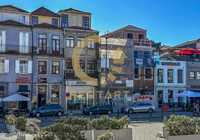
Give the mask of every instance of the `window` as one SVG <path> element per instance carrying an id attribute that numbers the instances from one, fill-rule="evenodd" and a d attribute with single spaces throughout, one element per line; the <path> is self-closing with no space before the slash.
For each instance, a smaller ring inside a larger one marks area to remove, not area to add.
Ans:
<path id="1" fill-rule="evenodd" d="M 158 90 L 157 94 L 158 104 L 160 108 L 163 103 L 163 90 Z"/>
<path id="2" fill-rule="evenodd" d="M 189 75 L 189 79 L 193 80 L 196 79 L 195 74 L 195 72 L 190 72 Z"/>
<path id="3" fill-rule="evenodd" d="M 19 49 L 20 53 L 28 53 L 29 51 L 29 41 L 28 43 L 29 39 L 29 34 L 25 32 L 20 32 L 19 35 Z"/>
<path id="4" fill-rule="evenodd" d="M 68 15 L 62 15 L 61 20 L 61 27 L 64 28 L 68 27 Z"/>
<path id="5" fill-rule="evenodd" d="M 94 73 L 96 69 L 96 63 L 94 62 L 92 63 L 88 63 L 87 65 L 87 69 L 88 73 Z"/>
<path id="6" fill-rule="evenodd" d="M 200 80 L 200 72 L 197 72 L 197 79 Z"/>
<path id="7" fill-rule="evenodd" d="M 74 39 L 72 38 L 67 38 L 66 41 L 66 47 L 72 47 L 70 48 L 74 47 Z"/>
<path id="8" fill-rule="evenodd" d="M 5 52 L 6 46 L 5 47 L 6 43 L 6 31 L 0 31 L 0 52 Z"/>
<path id="9" fill-rule="evenodd" d="M 19 73 L 23 74 L 27 74 L 28 72 L 28 61 L 24 60 L 20 60 L 19 63 Z"/>
<path id="10" fill-rule="evenodd" d="M 5 71 L 5 61 L 4 60 L 0 60 L 0 73 L 4 73 Z"/>
<path id="11" fill-rule="evenodd" d="M 163 75 L 163 69 L 158 69 L 157 72 L 157 76 L 158 80 L 157 78 L 158 83 L 163 83 L 164 82 Z"/>
<path id="12" fill-rule="evenodd" d="M 88 40 L 88 48 L 95 48 L 95 45 L 94 40 Z"/>
<path id="13" fill-rule="evenodd" d="M 140 73 L 139 68 L 135 68 L 134 71 L 135 77 L 134 75 L 135 79 L 139 79 L 140 77 Z"/>
<path id="14" fill-rule="evenodd" d="M 47 61 L 38 61 L 38 74 L 47 74 Z"/>
<path id="15" fill-rule="evenodd" d="M 58 26 L 58 19 L 56 18 L 52 18 L 52 25 L 56 26 L 57 28 Z"/>
<path id="16" fill-rule="evenodd" d="M 173 92 L 174 94 L 173 90 L 168 90 L 168 102 L 171 107 L 173 103 Z"/>
<path id="17" fill-rule="evenodd" d="M 84 47 L 84 43 L 82 39 L 77 39 L 77 47 L 82 48 Z"/>
<path id="18" fill-rule="evenodd" d="M 4 59 L 0 59 L 0 73 L 8 73 L 9 71 L 9 60 Z"/>
<path id="19" fill-rule="evenodd" d="M 20 18 L 20 22 L 24 24 L 26 24 L 26 16 L 21 16 Z"/>
<path id="20" fill-rule="evenodd" d="M 58 85 L 52 85 L 51 88 L 51 103 L 54 104 L 59 104 L 59 98 L 60 86 Z"/>
<path id="21" fill-rule="evenodd" d="M 60 65 L 59 61 L 53 61 L 52 64 L 52 74 L 59 74 L 60 72 Z"/>
<path id="22" fill-rule="evenodd" d="M 72 61 L 73 60 L 68 60 L 67 62 L 66 60 L 66 64 L 65 67 L 66 65 L 66 70 L 70 71 L 73 70 Z"/>
<path id="23" fill-rule="evenodd" d="M 46 53 L 47 51 L 47 35 L 45 34 L 40 34 L 39 37 L 39 46 L 38 44 L 39 48 L 39 51 L 43 53 L 43 52 Z"/>
<path id="24" fill-rule="evenodd" d="M 144 35 L 143 34 L 139 34 L 138 36 L 139 40 L 140 40 L 144 39 Z"/>
<path id="25" fill-rule="evenodd" d="M 177 82 L 179 83 L 183 83 L 183 70 L 179 70 L 181 69 L 177 70 Z"/>
<path id="26" fill-rule="evenodd" d="M 52 51 L 55 52 L 60 52 L 60 40 L 59 36 L 53 36 L 52 39 L 52 45 L 53 43 L 52 47 Z"/>
<path id="27" fill-rule="evenodd" d="M 0 86 L 0 97 L 4 97 L 5 95 L 5 86 L 1 85 Z"/>
<path id="28" fill-rule="evenodd" d="M 132 33 L 128 33 L 127 36 L 128 39 L 133 39 L 133 34 Z"/>
<path id="29" fill-rule="evenodd" d="M 32 25 L 38 24 L 38 17 L 36 16 L 32 16 Z"/>
<path id="30" fill-rule="evenodd" d="M 146 68 L 145 71 L 145 79 L 148 79 L 146 80 L 151 79 L 152 79 L 153 75 L 152 77 L 152 69 L 150 68 Z"/>
<path id="31" fill-rule="evenodd" d="M 24 93 L 29 92 L 30 92 L 29 87 L 28 85 L 19 85 L 18 88 L 18 92 Z"/>
<path id="32" fill-rule="evenodd" d="M 84 15 L 82 21 L 83 19 L 83 28 L 88 29 L 90 28 L 90 23 L 89 19 L 90 21 L 89 17 L 85 16 Z"/>
<path id="33" fill-rule="evenodd" d="M 168 83 L 173 83 L 173 69 L 168 69 L 167 73 L 168 75 L 167 74 L 168 78 Z"/>

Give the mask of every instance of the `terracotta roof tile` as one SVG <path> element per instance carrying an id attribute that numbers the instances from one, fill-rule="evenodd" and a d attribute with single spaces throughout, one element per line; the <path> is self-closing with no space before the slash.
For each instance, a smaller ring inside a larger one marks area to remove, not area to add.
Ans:
<path id="1" fill-rule="evenodd" d="M 37 9 L 30 14 L 33 15 L 39 15 L 44 16 L 55 17 L 59 17 L 59 15 L 48 9 L 44 7 L 41 7 Z"/>
<path id="2" fill-rule="evenodd" d="M 25 10 L 12 5 L 1 5 L 0 7 L 0 11 L 2 8 L 4 10 L 5 8 L 5 10 L 9 8 L 14 10 L 18 12 L 29 13 L 29 12 Z"/>
<path id="3" fill-rule="evenodd" d="M 72 12 L 76 13 L 85 14 L 91 15 L 91 13 L 89 12 L 81 11 L 76 9 L 70 8 L 67 9 L 61 10 L 60 9 L 59 13 L 62 12 Z"/>

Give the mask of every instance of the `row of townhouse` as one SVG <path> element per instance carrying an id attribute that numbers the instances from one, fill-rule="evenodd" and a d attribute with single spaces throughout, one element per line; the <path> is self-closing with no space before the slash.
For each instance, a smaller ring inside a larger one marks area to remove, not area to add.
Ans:
<path id="1" fill-rule="evenodd" d="M 46 104 L 55 103 L 59 103 L 67 109 L 78 110 L 85 106 L 92 105 L 103 102 L 107 99 L 112 100 L 116 103 L 126 103 L 129 97 L 134 93 L 140 93 L 144 95 L 153 95 L 154 89 L 154 66 L 152 56 L 152 42 L 147 37 L 147 31 L 143 29 L 130 25 L 109 33 L 100 37 L 98 36 L 98 32 L 91 28 L 91 13 L 81 11 L 73 9 L 69 9 L 61 10 L 56 13 L 43 7 L 37 9 L 32 12 L 29 12 L 11 5 L 0 6 L 0 57 L 1 61 L 0 66 L 0 95 L 2 98 L 6 96 L 18 93 L 29 97 L 32 101 L 28 104 L 23 102 L 19 104 L 13 103 L 7 104 L 7 107 L 14 107 L 25 108 L 38 107 Z"/>
<path id="2" fill-rule="evenodd" d="M 164 53 L 161 51 L 159 62 L 154 61 L 155 43 L 147 38 L 147 30 L 129 25 L 99 37 L 99 33 L 91 28 L 91 13 L 77 10 L 71 8 L 59 11 L 56 13 L 43 7 L 37 9 L 32 12 L 29 12 L 11 5 L 0 6 L 0 96 L 1 98 L 16 94 L 16 93 L 30 98 L 32 102 L 8 103 L 4 106 L 8 108 L 16 108 L 29 109 L 47 104 L 60 104 L 67 110 L 79 110 L 86 106 L 107 102 L 110 102 L 117 106 L 126 105 L 130 102 L 141 100 L 151 100 L 158 106 L 164 103 L 171 104 L 178 101 L 176 94 L 181 93 L 186 90 L 200 90 L 199 84 L 200 76 L 198 60 L 196 56 L 186 57 L 174 54 L 178 48 L 189 46 L 198 47 L 198 41 L 189 45 L 185 43 L 174 48 L 166 49 Z"/>
<path id="3" fill-rule="evenodd" d="M 55 13 L 43 7 L 39 8 L 32 12 L 29 12 L 11 5 L 7 5 L 3 6 L 0 6 L 0 95 L 2 98 L 17 93 L 30 98 L 32 101 L 27 104 L 26 102 L 14 103 L 7 103 L 5 108 L 12 108 L 31 109 L 31 107 L 38 107 L 43 105 L 52 103 L 56 104 L 60 104 L 65 107 L 67 98 L 72 101 L 67 105 L 71 108 L 70 104 L 77 104 L 76 106 L 72 106 L 72 108 L 80 108 L 80 102 L 84 104 L 89 103 L 89 98 L 94 99 L 95 89 L 96 85 L 89 85 L 83 81 L 83 83 L 76 75 L 72 65 L 73 61 L 72 56 L 74 47 L 79 50 L 80 58 L 78 64 L 80 64 L 81 69 L 78 71 L 83 71 L 92 77 L 97 77 L 97 50 L 95 41 L 91 36 L 98 36 L 98 32 L 91 29 L 91 14 L 87 12 L 71 9 L 62 10 L 57 13 Z M 82 49 L 82 43 L 84 43 L 86 47 Z M 88 41 L 84 41 L 85 37 Z"/>

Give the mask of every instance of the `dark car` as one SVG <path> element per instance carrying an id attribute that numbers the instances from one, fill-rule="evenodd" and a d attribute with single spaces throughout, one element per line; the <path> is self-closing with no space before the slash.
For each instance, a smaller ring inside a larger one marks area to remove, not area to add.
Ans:
<path id="1" fill-rule="evenodd" d="M 33 110 L 31 113 L 32 116 L 40 117 L 41 116 L 57 116 L 55 115 L 60 116 L 62 116 L 64 114 L 64 110 L 60 105 L 56 104 L 51 104 L 43 106 L 42 106 L 37 109 Z"/>
<path id="2" fill-rule="evenodd" d="M 95 106 L 86 108 L 83 110 L 83 114 L 87 115 L 100 114 L 111 114 L 113 111 L 113 109 L 111 105 L 104 105 L 102 106 Z"/>

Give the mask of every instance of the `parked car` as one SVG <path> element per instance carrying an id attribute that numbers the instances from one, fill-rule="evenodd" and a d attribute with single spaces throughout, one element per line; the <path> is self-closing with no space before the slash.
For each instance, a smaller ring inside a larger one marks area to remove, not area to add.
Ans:
<path id="1" fill-rule="evenodd" d="M 56 104 L 50 104 L 48 105 L 42 106 L 32 111 L 31 114 L 33 116 L 39 117 L 42 116 L 53 116 L 57 115 L 58 116 L 62 116 L 64 114 L 64 110 L 60 105 Z"/>
<path id="2" fill-rule="evenodd" d="M 96 106 L 90 107 L 83 109 L 83 114 L 87 115 L 100 114 L 111 114 L 113 111 L 113 107 L 110 105 L 104 105 L 102 106 Z"/>
<path id="3" fill-rule="evenodd" d="M 149 103 L 134 103 L 133 105 L 129 106 L 126 108 L 125 107 L 125 111 L 124 109 L 125 113 L 127 113 L 131 114 L 137 112 L 154 112 L 155 110 L 155 106 L 153 104 Z"/>

